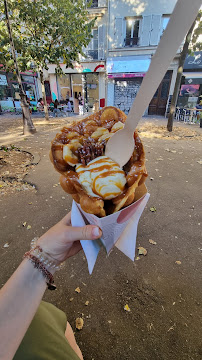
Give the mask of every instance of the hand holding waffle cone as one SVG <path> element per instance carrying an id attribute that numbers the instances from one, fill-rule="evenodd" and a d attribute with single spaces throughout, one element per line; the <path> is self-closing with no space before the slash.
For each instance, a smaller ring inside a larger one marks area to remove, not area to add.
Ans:
<path id="1" fill-rule="evenodd" d="M 142 143 L 136 131 L 134 134 L 134 151 L 129 161 L 122 169 L 112 159 L 105 157 L 105 146 L 108 140 L 115 132 L 124 127 L 126 116 L 122 111 L 114 107 L 106 107 L 98 112 L 85 118 L 82 121 L 76 122 L 67 127 L 64 127 L 52 142 L 50 157 L 57 171 L 62 174 L 60 181 L 62 187 L 67 193 L 71 194 L 74 200 L 78 203 L 85 212 L 101 217 L 114 213 L 129 205 L 134 201 L 136 188 L 143 183 L 147 175 L 145 165 L 145 155 Z M 119 145 L 124 147 L 124 144 Z"/>

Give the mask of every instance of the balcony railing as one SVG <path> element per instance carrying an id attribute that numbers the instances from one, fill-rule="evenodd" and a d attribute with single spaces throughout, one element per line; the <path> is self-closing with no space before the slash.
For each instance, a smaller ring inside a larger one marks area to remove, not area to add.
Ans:
<path id="1" fill-rule="evenodd" d="M 87 3 L 91 3 L 90 9 L 91 8 L 97 8 L 98 6 L 98 0 L 87 0 Z"/>
<path id="2" fill-rule="evenodd" d="M 126 37 L 125 40 L 125 46 L 130 46 L 130 47 L 139 45 L 139 38 L 137 37 L 132 38 L 130 37 Z"/>
<path id="3" fill-rule="evenodd" d="M 85 53 L 88 59 L 91 60 L 98 60 L 98 50 L 88 50 L 86 51 L 85 52 Z"/>

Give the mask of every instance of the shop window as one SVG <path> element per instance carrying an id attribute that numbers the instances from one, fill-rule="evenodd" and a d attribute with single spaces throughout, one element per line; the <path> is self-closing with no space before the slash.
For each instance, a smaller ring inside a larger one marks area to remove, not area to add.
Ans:
<path id="1" fill-rule="evenodd" d="M 125 42 L 125 46 L 131 46 L 138 45 L 139 39 L 140 19 L 127 19 L 126 22 L 126 33 Z"/>
<path id="2" fill-rule="evenodd" d="M 59 98 L 60 101 L 63 100 L 69 99 L 71 96 L 71 91 L 70 78 L 69 74 L 64 74 L 66 75 L 58 75 L 57 78 L 58 82 Z"/>
<path id="3" fill-rule="evenodd" d="M 9 85 L 0 85 L 0 100 L 6 100 L 10 97 L 12 97 L 11 90 L 8 86 Z"/>
<path id="4" fill-rule="evenodd" d="M 93 29 L 92 33 L 93 37 L 90 42 L 88 46 L 85 51 L 85 55 L 86 54 L 88 58 L 95 60 L 99 59 L 98 58 L 98 29 Z"/>

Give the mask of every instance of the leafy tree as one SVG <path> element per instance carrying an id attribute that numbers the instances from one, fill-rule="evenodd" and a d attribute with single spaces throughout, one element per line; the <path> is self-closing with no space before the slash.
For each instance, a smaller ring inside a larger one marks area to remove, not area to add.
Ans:
<path id="1" fill-rule="evenodd" d="M 173 122 L 176 109 L 176 105 L 180 87 L 182 76 L 183 69 L 185 60 L 188 53 L 193 53 L 191 52 L 199 50 L 198 51 L 202 50 L 202 44 L 199 40 L 199 37 L 202 33 L 202 11 L 200 10 L 197 16 L 197 17 L 189 30 L 186 36 L 182 51 L 180 55 L 177 74 L 173 94 L 171 101 L 170 110 L 168 117 L 167 130 L 171 132 L 173 128 Z"/>
<path id="2" fill-rule="evenodd" d="M 48 64 L 56 64 L 56 72 L 62 74 L 61 63 L 66 64 L 66 67 L 73 67 L 73 61 L 79 61 L 79 54 L 83 54 L 82 48 L 87 46 L 92 37 L 91 32 L 95 19 L 89 20 L 87 7 L 84 0 L 46 0 L 42 1 L 36 0 L 9 0 L 10 12 L 12 23 L 14 42 L 16 45 L 16 49 L 19 55 L 17 59 L 19 66 L 21 70 L 32 69 L 39 72 L 42 85 L 43 98 L 46 114 L 48 120 L 48 115 L 45 92 L 44 83 L 43 69 L 48 69 Z M 1 33 L 2 26 L 0 27 L 0 40 L 3 38 L 4 43 L 3 50 L 6 55 L 6 65 L 10 64 L 11 60 L 10 49 L 6 40 L 6 35 L 5 30 L 2 38 Z M 0 42 L 0 49 L 2 46 L 2 42 Z"/>
<path id="3" fill-rule="evenodd" d="M 9 14 L 7 3 L 7 0 L 4 0 L 4 8 L 6 24 L 7 29 L 8 33 L 8 39 L 9 43 L 4 41 L 3 46 L 1 53 L 1 57 L 0 60 L 3 59 L 2 63 L 8 61 L 8 68 L 12 65 L 11 58 L 12 55 L 12 59 L 15 66 L 15 70 L 19 86 L 20 91 L 21 103 L 23 118 L 23 132 L 24 134 L 29 133 L 33 133 L 37 132 L 32 122 L 29 109 L 29 106 L 26 99 L 26 95 L 23 88 L 20 74 L 17 62 L 16 52 L 13 40 L 12 31 L 10 23 Z M 2 30 L 5 30 L 5 24 L 0 23 L 0 36 L 2 36 Z M 9 48 L 8 43 L 10 46 L 10 50 L 9 52 Z"/>

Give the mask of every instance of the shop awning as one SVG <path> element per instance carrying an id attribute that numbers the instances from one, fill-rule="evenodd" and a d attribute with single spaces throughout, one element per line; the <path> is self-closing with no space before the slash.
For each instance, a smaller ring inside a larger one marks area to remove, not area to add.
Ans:
<path id="1" fill-rule="evenodd" d="M 151 56 L 146 55 L 144 56 L 136 56 L 120 57 L 116 57 L 108 58 L 107 61 L 107 72 L 108 74 L 119 73 L 143 73 L 147 72 L 148 69 L 151 61 Z"/>
<path id="2" fill-rule="evenodd" d="M 185 84 L 202 84 L 202 72 L 183 72 L 183 76 L 185 76 Z"/>

